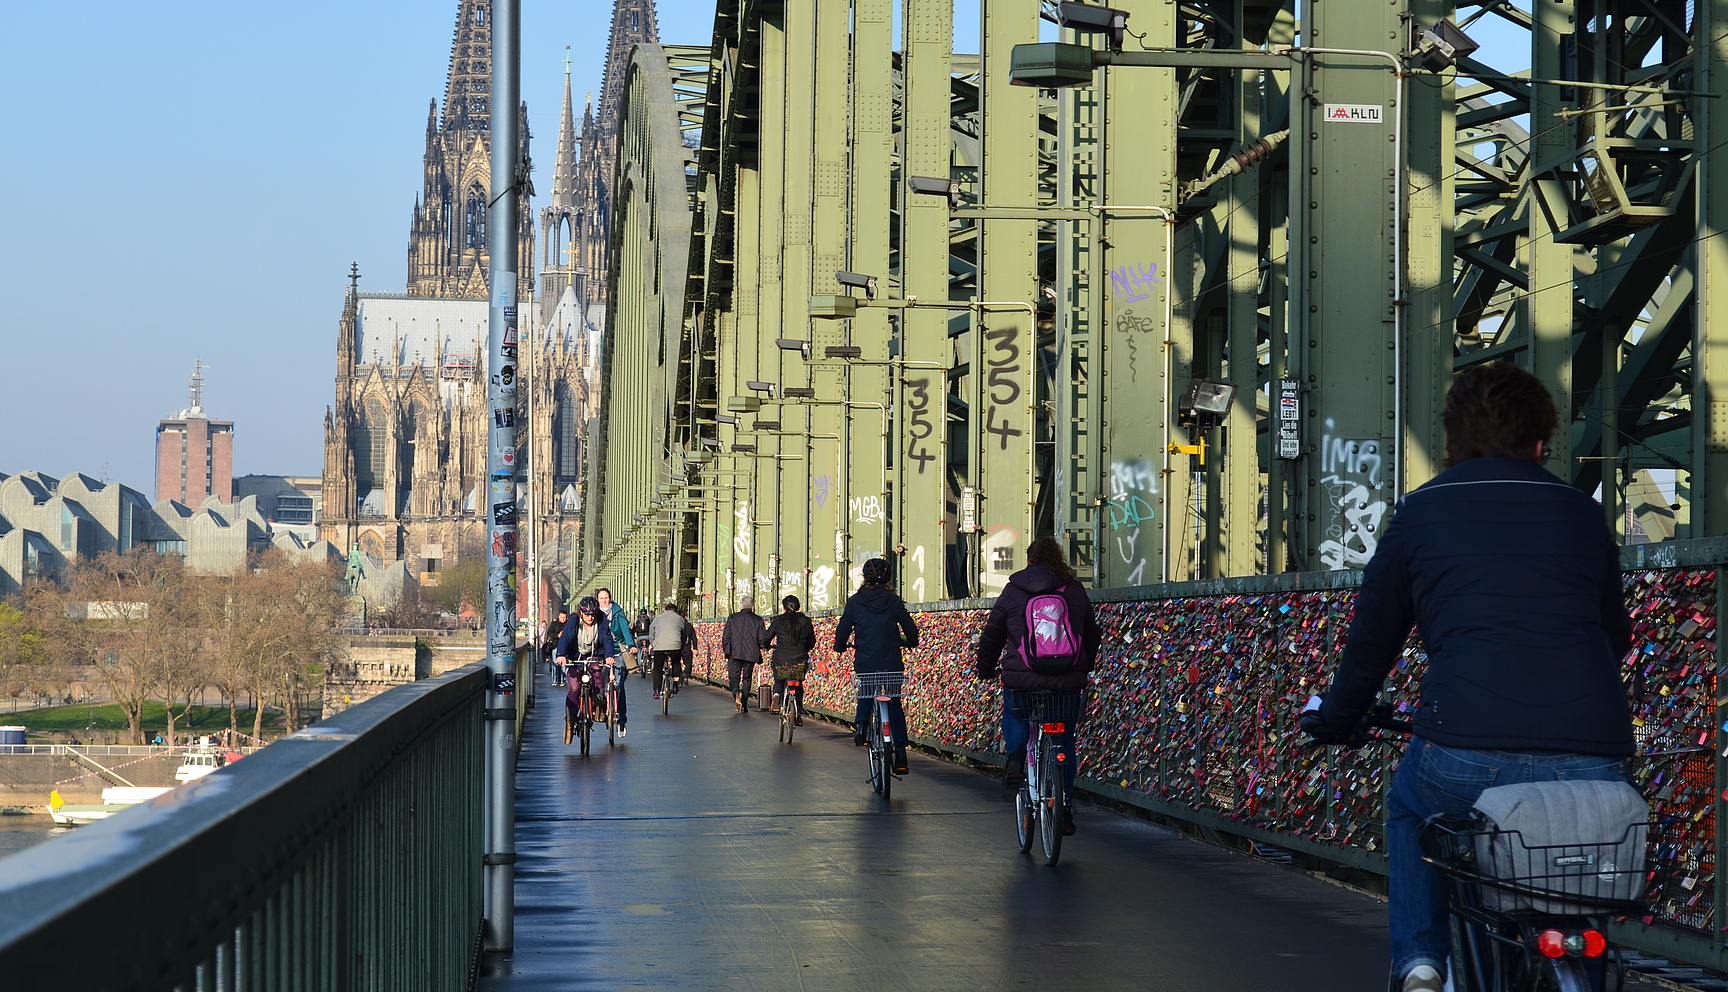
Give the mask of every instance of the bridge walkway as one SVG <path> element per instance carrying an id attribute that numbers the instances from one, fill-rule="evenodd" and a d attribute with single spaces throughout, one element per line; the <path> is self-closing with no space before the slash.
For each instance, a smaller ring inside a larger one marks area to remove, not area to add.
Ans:
<path id="1" fill-rule="evenodd" d="M 527 721 L 518 777 L 516 950 L 485 961 L 479 988 L 488 992 L 595 989 L 880 990 L 995 990 L 1025 987 L 1176 992 L 1377 992 L 1384 988 L 1384 906 L 1372 897 L 1209 845 L 1127 816 L 1084 805 L 1055 869 L 1016 852 L 1012 819 L 994 778 L 918 752 L 886 805 L 868 789 L 864 758 L 844 728 L 811 718 L 793 745 L 779 744 L 772 714 L 737 715 L 723 691 L 686 687 L 662 717 L 642 681 L 631 679 L 632 721 L 627 739 L 584 758 L 562 743 L 561 701 L 540 673 L 540 702 Z"/>

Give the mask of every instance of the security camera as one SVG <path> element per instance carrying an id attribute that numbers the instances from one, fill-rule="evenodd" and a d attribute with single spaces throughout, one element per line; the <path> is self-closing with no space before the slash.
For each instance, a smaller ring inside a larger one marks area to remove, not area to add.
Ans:
<path id="1" fill-rule="evenodd" d="M 836 271 L 835 276 L 836 280 L 841 286 L 863 289 L 866 297 L 872 299 L 876 296 L 877 279 L 875 276 L 846 271 Z"/>
<path id="2" fill-rule="evenodd" d="M 1108 35 L 1111 51 L 1121 51 L 1128 13 L 1118 9 L 1077 2 L 1063 2 L 1058 4 L 1057 19 L 1061 26 L 1070 28 L 1080 33 L 1104 33 Z"/>

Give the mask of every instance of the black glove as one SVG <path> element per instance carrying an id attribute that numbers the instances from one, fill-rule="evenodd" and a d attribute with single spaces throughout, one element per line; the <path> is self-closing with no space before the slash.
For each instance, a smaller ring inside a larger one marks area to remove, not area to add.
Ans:
<path id="1" fill-rule="evenodd" d="M 1344 729 L 1333 726 L 1324 720 L 1319 708 L 1306 709 L 1301 715 L 1299 723 L 1301 731 L 1306 734 L 1318 745 L 1347 745 L 1352 743 L 1355 736 L 1353 729 Z"/>

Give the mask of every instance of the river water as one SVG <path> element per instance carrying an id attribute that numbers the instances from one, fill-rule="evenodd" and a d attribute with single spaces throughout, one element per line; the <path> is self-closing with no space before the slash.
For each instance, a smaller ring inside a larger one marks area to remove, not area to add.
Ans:
<path id="1" fill-rule="evenodd" d="M 0 858 L 29 848 L 62 834 L 72 828 L 56 827 L 45 813 L 19 816 L 0 816 Z"/>

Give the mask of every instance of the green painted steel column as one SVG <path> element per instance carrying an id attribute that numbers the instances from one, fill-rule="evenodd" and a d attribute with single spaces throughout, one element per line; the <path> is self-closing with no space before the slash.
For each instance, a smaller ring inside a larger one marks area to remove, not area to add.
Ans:
<path id="1" fill-rule="evenodd" d="M 892 70 L 892 3 L 888 0 L 853 0 L 852 141 L 849 172 L 851 235 L 848 270 L 879 278 L 879 293 L 889 285 L 890 191 L 894 152 L 892 109 L 894 86 Z M 850 322 L 848 345 L 861 349 L 862 361 L 848 369 L 844 382 L 842 415 L 849 441 L 845 535 L 847 539 L 846 572 L 849 576 L 867 559 L 890 555 L 899 521 L 890 519 L 888 411 L 891 397 L 886 361 L 890 358 L 888 309 L 862 308 Z"/>
<path id="2" fill-rule="evenodd" d="M 769 392 L 749 389 L 747 382 L 774 382 L 781 358 L 774 340 L 786 336 L 786 325 L 801 326 L 807 300 L 786 295 L 783 283 L 785 220 L 784 184 L 788 158 L 787 139 L 789 121 L 787 111 L 789 50 L 783 24 L 783 10 L 764 17 L 760 24 L 759 93 L 760 136 L 756 167 L 759 178 L 758 241 L 756 256 L 758 315 L 753 337 L 744 344 L 751 351 L 745 384 L 740 382 L 738 395 L 763 403 L 757 413 L 740 413 L 741 429 L 759 421 L 779 423 L 781 418 Z M 781 523 L 785 509 L 782 498 L 782 454 L 788 451 L 778 427 L 750 432 L 760 457 L 755 462 L 757 476 L 752 587 L 757 609 L 766 615 L 775 611 L 781 594 Z"/>
<path id="3" fill-rule="evenodd" d="M 1399 81 L 1391 59 L 1369 54 L 1335 54 L 1309 51 L 1301 57 L 1302 97 L 1293 109 L 1291 236 L 1291 365 L 1305 388 L 1304 455 L 1296 480 L 1302 537 L 1294 549 L 1299 570 L 1360 568 L 1372 556 L 1398 493 L 1397 392 L 1401 233 L 1403 217 Z M 1404 27 L 1397 5 L 1321 4 L 1311 7 L 1306 42 L 1315 48 L 1396 52 L 1402 48 Z"/>
<path id="4" fill-rule="evenodd" d="M 807 340 L 810 323 L 806 308 L 812 279 L 812 238 L 816 64 L 815 12 L 813 3 L 787 4 L 784 13 L 785 132 L 781 180 L 783 317 L 781 335 L 786 339 Z M 811 602 L 810 588 L 812 537 L 812 462 L 814 454 L 809 410 L 785 401 L 785 388 L 812 388 L 801 355 L 781 349 L 771 340 L 763 343 L 774 351 L 771 380 L 778 384 L 779 417 L 786 435 L 780 451 L 802 455 L 801 460 L 781 462 L 782 498 L 778 516 L 780 569 L 789 592 L 795 592 L 807 607 Z"/>
<path id="5" fill-rule="evenodd" d="M 1231 181 L 1225 204 L 1229 212 L 1222 222 L 1228 242 L 1227 381 L 1236 387 L 1236 401 L 1218 436 L 1218 449 L 1223 461 L 1215 507 L 1218 534 L 1216 557 L 1207 570 L 1209 576 L 1241 576 L 1264 572 L 1265 559 L 1259 547 L 1258 532 L 1265 485 L 1257 427 L 1256 399 L 1260 381 L 1258 354 L 1261 260 L 1264 247 L 1260 189 L 1268 177 L 1258 168 Z M 1237 147 L 1249 147 L 1264 136 L 1265 109 L 1261 100 L 1275 73 L 1247 70 L 1237 73 L 1235 95 L 1240 121 L 1236 139 Z M 1276 423 L 1276 390 L 1269 412 Z"/>
<path id="6" fill-rule="evenodd" d="M 851 42 L 851 0 L 814 0 L 814 167 L 810 293 L 815 294 L 842 294 L 834 273 L 847 268 L 850 231 L 848 173 Z M 849 583 L 844 561 L 849 479 L 839 437 L 844 420 L 841 406 L 812 406 L 806 414 L 810 433 L 815 436 L 810 446 L 810 606 L 818 609 L 843 604 Z M 847 344 L 845 322 L 829 320 L 810 321 L 806 316 L 803 326 L 810 332 L 797 338 L 811 340 L 812 361 L 821 361 L 827 347 Z M 808 385 L 823 400 L 840 401 L 845 375 L 830 367 L 810 367 Z"/>
<path id="7" fill-rule="evenodd" d="M 1713 158 L 1702 153 L 1697 156 L 1697 230 L 1695 243 L 1698 311 L 1692 327 L 1693 387 L 1692 471 L 1685 482 L 1691 501 L 1687 536 L 1700 537 L 1728 533 L 1728 330 L 1728 224 L 1728 163 L 1717 169 Z M 1698 88 L 1716 97 L 1697 101 L 1700 126 L 1695 147 L 1712 150 L 1728 138 L 1728 1 L 1711 0 L 1699 5 L 1694 35 L 1699 68 Z M 1718 888 L 1717 907 L 1728 904 L 1728 891 Z M 1726 813 L 1718 806 L 1718 824 Z M 1718 872 L 1718 886 L 1727 884 Z"/>
<path id="8" fill-rule="evenodd" d="M 1174 425 L 1176 390 L 1186 384 L 1195 349 L 1185 309 L 1177 302 L 1192 297 L 1189 270 L 1174 266 L 1174 231 L 1167 214 L 1175 208 L 1177 94 L 1173 69 L 1126 67 L 1098 71 L 1104 107 L 1100 128 L 1101 239 L 1108 327 L 1103 366 L 1103 464 L 1106 469 L 1098 585 L 1107 587 L 1163 582 L 1183 557 L 1172 552 L 1178 534 L 1187 535 L 1191 546 L 1194 530 L 1189 518 L 1191 456 L 1169 454 L 1169 444 L 1189 441 Z M 1153 46 L 1176 45 L 1176 8 L 1150 0 L 1119 5 L 1130 12 L 1130 26 Z"/>
<path id="9" fill-rule="evenodd" d="M 1402 460 L 1405 493 L 1431 480 L 1444 467 L 1444 436 L 1439 414 L 1451 381 L 1455 350 L 1452 292 L 1454 201 L 1456 193 L 1456 87 L 1454 82 L 1426 79 L 1406 87 L 1406 296 L 1400 376 L 1404 414 Z M 1410 0 L 1411 14 L 1425 28 L 1453 14 L 1453 5 L 1445 0 Z"/>
<path id="10" fill-rule="evenodd" d="M 898 529 L 900 592 L 911 602 L 945 599 L 945 547 L 947 487 L 946 416 L 947 370 L 950 356 L 947 330 L 952 311 L 914 308 L 902 311 L 902 366 L 899 370 L 900 401 L 896 416 L 896 522 Z M 953 16 L 953 0 L 905 0 L 904 21 L 905 82 L 902 175 L 945 179 L 950 176 L 950 56 Z M 903 181 L 899 189 L 902 218 L 901 261 L 905 293 L 917 302 L 947 303 L 949 296 L 949 205 L 946 196 L 912 194 Z"/>
<path id="11" fill-rule="evenodd" d="M 971 419 L 971 476 L 978 491 L 977 532 L 967 536 L 971 558 L 971 595 L 997 596 L 1010 574 L 1023 564 L 1023 552 L 1033 535 L 1033 417 L 1036 328 L 1030 315 L 1010 304 L 1037 300 L 1037 221 L 991 217 L 979 222 L 979 300 L 992 304 L 975 321 L 971 341 L 967 394 Z M 1037 205 L 1040 121 L 1037 89 L 1010 86 L 1008 76 L 1012 46 L 1039 41 L 1039 0 L 989 0 L 983 3 L 980 92 L 982 128 L 978 192 L 985 207 L 1030 208 Z"/>
<path id="12" fill-rule="evenodd" d="M 1056 354 L 1054 416 L 1056 463 L 1065 480 L 1057 495 L 1055 524 L 1067 547 L 1071 566 L 1084 581 L 1094 585 L 1102 575 L 1100 557 L 1108 548 L 1102 534 L 1109 477 L 1102 464 L 1103 413 L 1106 397 L 1103 356 L 1109 333 L 1103 318 L 1103 265 L 1096 235 L 1098 218 L 1079 213 L 1092 205 L 1081 192 L 1098 188 L 1100 89 L 1091 86 L 1066 89 L 1059 94 L 1058 125 L 1058 157 L 1073 180 L 1057 182 L 1056 204 L 1065 214 L 1057 223 L 1055 279 L 1058 304 L 1054 316 Z"/>
<path id="13" fill-rule="evenodd" d="M 1525 322 L 1529 349 L 1527 367 L 1546 383 L 1560 412 L 1560 426 L 1547 467 L 1568 482 L 1572 476 L 1574 435 L 1573 411 L 1578 405 L 1572 394 L 1572 364 L 1574 341 L 1573 292 L 1526 292 L 1521 298 L 1518 316 Z M 1560 178 L 1551 172 L 1533 177 L 1529 190 L 1534 202 L 1529 210 L 1528 287 L 1570 286 L 1575 278 L 1575 246 L 1555 241 L 1557 229 L 1568 225 L 1570 191 Z M 1577 10 L 1575 0 L 1550 0 L 1535 6 L 1532 33 L 1532 72 L 1538 79 L 1559 79 L 1567 69 L 1562 50 L 1571 46 L 1577 31 Z M 1532 122 L 1545 122 L 1532 127 L 1528 160 L 1535 169 L 1572 153 L 1575 128 L 1557 124 L 1556 112 L 1566 107 L 1560 87 L 1533 84 L 1529 89 Z M 1604 479 L 1615 476 L 1611 465 L 1604 464 Z"/>

